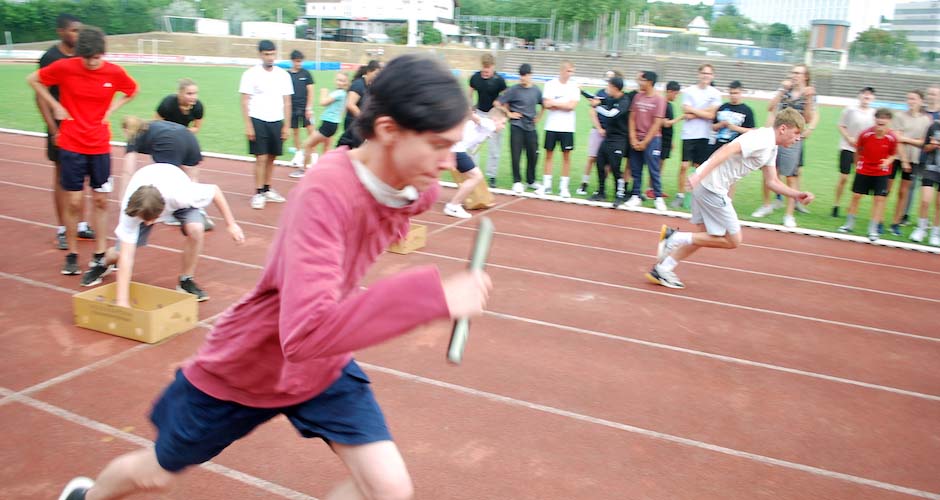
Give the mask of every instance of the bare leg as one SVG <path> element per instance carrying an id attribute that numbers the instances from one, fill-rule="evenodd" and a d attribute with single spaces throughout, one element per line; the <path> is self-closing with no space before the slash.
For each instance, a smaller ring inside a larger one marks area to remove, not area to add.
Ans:
<path id="1" fill-rule="evenodd" d="M 544 175 L 551 175 L 553 171 L 553 156 L 554 150 L 549 150 L 545 149 L 544 171 Z"/>
<path id="2" fill-rule="evenodd" d="M 793 189 L 798 190 L 800 189 L 800 179 L 799 175 L 788 177 L 786 178 L 786 182 L 787 186 Z M 796 202 L 794 198 L 787 197 L 786 206 L 785 216 L 793 217 L 794 213 L 795 205 Z M 768 194 L 769 197 L 769 191 Z"/>
<path id="3" fill-rule="evenodd" d="M 839 207 L 847 182 L 848 178 L 848 174 L 840 174 L 837 184 L 835 196 L 835 200 L 834 205 Z"/>
<path id="4" fill-rule="evenodd" d="M 256 189 L 262 189 L 265 183 L 266 176 L 265 169 L 268 160 L 267 158 L 274 155 L 256 155 L 255 170 L 255 179 Z"/>
<path id="5" fill-rule="evenodd" d="M 893 221 L 894 224 L 900 224 L 902 218 L 904 214 L 904 206 L 906 208 L 909 189 L 912 181 L 902 179 Z"/>
<path id="6" fill-rule="evenodd" d="M 95 484 L 86 494 L 86 500 L 108 500 L 120 498 L 138 491 L 168 489 L 175 480 L 175 475 L 163 469 L 158 462 L 153 448 L 147 448 L 128 453 L 110 462 L 96 479 Z"/>
<path id="7" fill-rule="evenodd" d="M 563 150 L 562 153 L 563 158 L 562 177 L 568 177 L 570 173 L 571 165 L 571 150 Z"/>
<path id="8" fill-rule="evenodd" d="M 853 193 L 847 213 L 850 215 L 856 215 L 861 197 L 862 195 L 857 193 Z"/>
<path id="9" fill-rule="evenodd" d="M 873 204 L 872 209 L 872 221 L 876 223 L 882 222 L 887 198 L 886 196 L 874 196 Z"/>
<path id="10" fill-rule="evenodd" d="M 68 202 L 67 192 L 62 188 L 60 180 L 61 176 L 61 165 L 57 160 L 54 164 L 54 187 L 53 191 L 54 195 L 54 205 L 57 222 L 59 226 L 65 226 L 65 216 L 64 212 Z"/>
<path id="11" fill-rule="evenodd" d="M 64 191 L 66 202 L 63 212 L 64 217 L 63 224 L 66 228 L 66 237 L 68 245 L 68 253 L 78 253 L 77 242 L 77 225 L 79 217 L 81 213 L 83 201 L 83 191 Z M 104 234 L 103 228 L 99 226 L 99 231 Z"/>
<path id="12" fill-rule="evenodd" d="M 264 180 L 263 185 L 271 185 L 273 176 L 274 168 L 275 155 L 266 155 L 266 163 L 264 169 Z"/>
<path id="13" fill-rule="evenodd" d="M 690 165 L 690 161 L 682 161 L 680 164 L 680 168 L 678 176 L 678 180 L 677 195 L 683 194 L 684 195 L 688 169 L 689 169 Z"/>
<path id="14" fill-rule="evenodd" d="M 342 460 L 351 474 L 351 479 L 342 483 L 327 495 L 325 500 L 407 500 L 413 498 L 413 485 L 403 460 L 395 444 L 389 440 L 357 446 L 340 445 L 335 442 L 332 446 L 334 451 Z"/>
<path id="15" fill-rule="evenodd" d="M 740 231 L 734 234 L 728 233 L 722 236 L 708 235 L 704 224 L 699 224 L 697 232 L 692 233 L 692 244 L 688 245 L 684 245 L 678 248 L 669 255 L 678 262 L 687 258 L 701 248 L 712 248 L 733 249 L 738 247 L 742 241 L 742 235 Z"/>
<path id="16" fill-rule="evenodd" d="M 483 176 L 479 168 L 474 168 L 464 173 L 465 179 L 459 186 L 451 200 L 450 203 L 455 204 L 462 204 L 469 194 L 476 188 L 479 183 L 483 181 Z"/>
<path id="17" fill-rule="evenodd" d="M 185 224 L 186 238 L 182 254 L 182 275 L 194 276 L 197 262 L 203 246 L 204 238 L 204 225 L 200 222 L 190 223 Z"/>
<path id="18" fill-rule="evenodd" d="M 107 248 L 107 237 L 109 233 L 104 229 L 107 227 L 108 211 L 108 197 L 110 193 L 106 193 L 93 191 L 92 196 L 94 207 L 93 211 L 95 224 L 98 229 L 95 234 L 96 248 L 96 253 L 104 253 Z"/>

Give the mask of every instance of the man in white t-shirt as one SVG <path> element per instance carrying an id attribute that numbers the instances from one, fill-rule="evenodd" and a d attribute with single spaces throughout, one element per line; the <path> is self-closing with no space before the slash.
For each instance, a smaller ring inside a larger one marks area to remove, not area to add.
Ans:
<path id="1" fill-rule="evenodd" d="M 226 223 L 229 234 L 239 244 L 244 242 L 244 234 L 237 224 L 221 191 L 216 185 L 196 183 L 179 167 L 164 163 L 156 163 L 139 169 L 129 180 L 122 202 L 118 225 L 114 231 L 119 243 L 106 251 L 105 256 L 87 271 L 82 279 L 82 286 L 92 286 L 101 282 L 103 277 L 111 271 L 116 263 L 118 268 L 116 302 L 119 306 L 130 307 L 129 289 L 136 248 L 146 245 L 154 223 L 161 221 L 180 220 L 180 228 L 186 239 L 183 250 L 183 266 L 177 289 L 192 294 L 200 301 L 208 300 L 208 295 L 197 286 L 193 278 L 198 257 L 201 252 L 205 234 L 204 217 L 199 211 L 212 203 L 219 209 Z"/>
<path id="2" fill-rule="evenodd" d="M 274 160 L 282 154 L 283 141 L 288 137 L 290 124 L 288 120 L 291 115 L 291 97 L 293 93 L 292 79 L 287 71 L 274 65 L 276 50 L 274 43 L 269 40 L 261 40 L 258 47 L 261 64 L 253 66 L 243 73 L 239 87 L 242 111 L 246 126 L 246 133 L 249 143 L 249 153 L 256 156 L 255 177 L 256 192 L 251 199 L 251 208 L 262 210 L 267 202 L 283 203 L 286 199 L 270 186 L 273 174 Z"/>
<path id="3" fill-rule="evenodd" d="M 688 180 L 686 187 L 693 191 L 691 223 L 698 225 L 697 232 L 680 232 L 663 225 L 658 246 L 658 262 L 646 276 L 651 282 L 671 288 L 685 288 L 673 271 L 678 263 L 703 247 L 735 249 L 742 241 L 739 222 L 728 192 L 735 182 L 754 170 L 762 169 L 765 185 L 771 190 L 807 205 L 815 198 L 812 193 L 798 191 L 787 186 L 778 179 L 776 168 L 776 159 L 778 146 L 788 147 L 798 141 L 805 124 L 803 117 L 795 110 L 788 108 L 776 114 L 773 128 L 762 128 L 746 132 L 716 151 Z"/>
<path id="4" fill-rule="evenodd" d="M 842 112 L 838 126 L 840 134 L 840 148 L 839 165 L 840 175 L 837 184 L 832 212 L 832 217 L 839 217 L 840 202 L 850 173 L 854 170 L 856 149 L 855 145 L 860 133 L 875 125 L 875 109 L 870 106 L 875 97 L 875 90 L 871 87 L 865 87 L 858 93 L 858 106 L 848 106 Z"/>
<path id="5" fill-rule="evenodd" d="M 577 84 L 571 79 L 575 70 L 574 64 L 565 60 L 561 65 L 559 77 L 546 83 L 542 92 L 542 104 L 544 109 L 548 110 L 545 125 L 545 157 L 543 181 L 541 187 L 535 191 L 537 195 L 551 194 L 553 189 L 552 173 L 553 169 L 553 155 L 556 144 L 561 146 L 563 159 L 562 175 L 560 179 L 559 193 L 562 198 L 571 198 L 569 188 L 570 156 L 574 146 L 574 133 L 576 129 L 576 114 L 575 110 L 580 99 L 580 91 Z"/>
<path id="6" fill-rule="evenodd" d="M 686 179 L 689 166 L 697 167 L 703 163 L 711 154 L 710 138 L 713 133 L 712 126 L 717 110 L 722 105 L 720 92 L 710 84 L 714 79 L 714 68 L 709 64 L 703 64 L 698 69 L 698 81 L 696 85 L 686 88 L 682 94 L 682 109 L 685 122 L 681 131 L 682 152 L 676 197 L 672 204 L 673 208 L 681 208 L 684 202 Z"/>

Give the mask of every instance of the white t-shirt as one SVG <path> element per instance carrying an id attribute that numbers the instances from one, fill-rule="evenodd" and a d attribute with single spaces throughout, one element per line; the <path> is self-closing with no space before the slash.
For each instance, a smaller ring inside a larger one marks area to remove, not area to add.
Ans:
<path id="1" fill-rule="evenodd" d="M 546 83 L 543 89 L 542 94 L 543 99 L 550 99 L 558 103 L 563 103 L 578 102 L 580 98 L 580 90 L 573 80 L 569 79 L 566 83 L 562 83 L 556 78 Z M 576 128 L 576 110 L 566 111 L 553 109 L 547 111 L 544 130 L 548 131 L 563 132 L 575 132 Z"/>
<path id="2" fill-rule="evenodd" d="M 845 126 L 850 137 L 857 139 L 863 131 L 874 126 L 875 122 L 874 114 L 876 109 L 870 107 L 863 109 L 857 106 L 849 106 L 844 109 L 841 115 L 839 123 L 840 126 Z M 855 152 L 856 148 L 848 143 L 840 132 L 840 149 Z"/>
<path id="3" fill-rule="evenodd" d="M 741 154 L 734 154 L 723 163 L 712 170 L 701 182 L 702 186 L 716 194 L 727 195 L 728 191 L 733 184 L 754 170 L 758 170 L 765 166 L 776 166 L 777 147 L 774 129 L 769 127 L 764 127 L 747 132 L 739 136 L 730 143 L 739 143 L 741 147 Z M 709 164 L 711 158 L 700 167 L 704 167 Z"/>
<path id="4" fill-rule="evenodd" d="M 682 91 L 682 105 L 689 105 L 693 108 L 701 110 L 713 107 L 717 109 L 721 104 L 721 94 L 716 88 L 709 86 L 703 89 L 696 85 L 687 88 Z M 698 139 L 707 139 L 711 137 L 713 133 L 712 128 L 713 120 L 709 119 L 696 118 L 683 121 L 681 136 L 681 140 Z"/>
<path id="5" fill-rule="evenodd" d="M 453 145 L 450 151 L 455 152 L 466 152 L 475 148 L 483 142 L 495 131 L 496 127 L 494 122 L 488 118 L 484 117 L 479 117 L 480 123 L 478 124 L 471 120 L 467 120 L 464 126 L 462 139 Z"/>
<path id="6" fill-rule="evenodd" d="M 293 86 L 291 78 L 287 71 L 275 65 L 270 71 L 265 70 L 262 65 L 258 64 L 245 71 L 242 76 L 239 87 L 239 93 L 249 95 L 249 116 L 267 122 L 277 122 L 285 119 L 284 112 L 284 96 L 293 95 Z"/>
<path id="7" fill-rule="evenodd" d="M 158 163 L 146 166 L 138 170 L 131 178 L 128 184 L 122 201 L 118 224 L 115 230 L 115 234 L 119 241 L 131 244 L 137 243 L 140 226 L 144 221 L 138 217 L 130 217 L 125 213 L 130 197 L 142 186 L 151 185 L 157 188 L 165 200 L 165 206 L 158 221 L 169 220 L 173 218 L 172 214 L 177 210 L 185 208 L 205 208 L 212 202 L 216 192 L 216 185 L 195 183 L 189 177 L 182 169 L 170 164 Z"/>

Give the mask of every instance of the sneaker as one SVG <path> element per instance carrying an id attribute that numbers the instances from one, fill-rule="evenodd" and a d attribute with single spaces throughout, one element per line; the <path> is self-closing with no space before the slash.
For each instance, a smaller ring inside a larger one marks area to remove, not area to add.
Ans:
<path id="1" fill-rule="evenodd" d="M 848 224 L 844 224 L 837 229 L 838 232 L 843 233 L 849 233 L 853 232 L 854 228 L 853 225 Z"/>
<path id="2" fill-rule="evenodd" d="M 784 216 L 783 221 L 783 225 L 788 228 L 796 228 L 797 224 L 794 216 L 790 215 L 792 216 Z"/>
<path id="3" fill-rule="evenodd" d="M 566 188 L 560 190 L 559 194 L 561 198 L 571 198 L 571 194 L 569 190 Z"/>
<path id="4" fill-rule="evenodd" d="M 902 236 L 901 230 L 900 228 L 900 224 L 892 224 L 890 227 L 890 231 L 892 235 L 897 236 Z"/>
<path id="5" fill-rule="evenodd" d="M 491 188 L 496 188 L 496 178 L 494 177 L 489 177 L 488 180 L 488 186 Z"/>
<path id="6" fill-rule="evenodd" d="M 630 208 L 640 207 L 642 205 L 642 201 L 640 197 L 636 195 L 633 195 L 626 201 L 625 205 Z"/>
<path id="7" fill-rule="evenodd" d="M 583 181 L 578 189 L 577 188 L 576 194 L 581 195 L 587 195 L 588 183 L 584 182 Z"/>
<path id="8" fill-rule="evenodd" d="M 674 244 L 670 244 L 669 240 L 676 230 L 664 224 L 661 227 L 659 240 L 657 246 L 657 262 L 660 262 L 666 258 L 677 245 Z"/>
<path id="9" fill-rule="evenodd" d="M 79 230 L 77 233 L 77 237 L 80 239 L 90 240 L 94 240 L 96 236 L 94 230 L 89 227 L 84 230 Z"/>
<path id="10" fill-rule="evenodd" d="M 902 226 L 906 226 L 910 223 L 909 214 L 904 214 L 901 219 L 900 224 Z"/>
<path id="11" fill-rule="evenodd" d="M 547 194 L 551 194 L 550 191 L 547 192 L 545 187 L 539 185 L 539 187 L 535 188 L 534 193 L 535 195 L 539 196 L 543 196 Z"/>
<path id="12" fill-rule="evenodd" d="M 771 205 L 772 208 L 775 209 L 783 208 L 785 205 L 783 200 L 781 196 L 779 194 L 773 201 Z"/>
<path id="13" fill-rule="evenodd" d="M 921 243 L 927 235 L 926 230 L 922 228 L 918 227 L 911 233 L 910 238 L 913 242 Z"/>
<path id="14" fill-rule="evenodd" d="M 443 214 L 453 217 L 464 219 L 468 219 L 472 217 L 461 205 L 457 204 L 447 203 L 443 210 Z"/>
<path id="15" fill-rule="evenodd" d="M 934 231 L 931 235 L 928 242 L 930 246 L 940 246 L 940 232 Z"/>
<path id="16" fill-rule="evenodd" d="M 277 203 L 283 203 L 287 200 L 275 190 L 272 188 L 268 188 L 270 189 L 262 194 L 267 201 Z"/>
<path id="17" fill-rule="evenodd" d="M 589 201 L 603 202 L 607 201 L 606 194 L 602 192 L 595 192 L 590 196 Z"/>
<path id="18" fill-rule="evenodd" d="M 684 195 L 677 194 L 676 198 L 670 203 L 670 207 L 675 209 L 679 209 L 683 208 L 684 200 Z"/>
<path id="19" fill-rule="evenodd" d="M 305 176 L 306 170 L 303 168 L 297 168 L 292 172 L 287 175 L 291 178 L 301 178 Z"/>
<path id="20" fill-rule="evenodd" d="M 645 193 L 646 198 L 648 199 L 652 199 L 656 198 L 655 191 L 654 193 L 653 189 L 648 189 Z M 661 192 L 660 197 L 664 198 L 668 198 L 670 196 L 666 193 L 662 193 Z"/>
<path id="21" fill-rule="evenodd" d="M 203 218 L 204 231 L 211 231 L 215 228 L 215 224 L 205 211 L 206 210 L 200 209 L 199 211 Z"/>
<path id="22" fill-rule="evenodd" d="M 811 213 L 808 208 L 804 204 L 797 202 L 795 204 L 795 210 L 801 213 L 805 214 L 809 214 Z"/>
<path id="23" fill-rule="evenodd" d="M 527 186 L 527 188 L 532 190 L 537 191 L 541 188 L 541 184 L 534 182 L 533 183 L 529 183 Z"/>
<path id="24" fill-rule="evenodd" d="M 188 278 L 184 280 L 180 280 L 176 290 L 188 293 L 194 295 L 197 299 L 198 302 L 206 301 L 210 298 L 203 290 L 198 287 L 192 278 Z"/>
<path id="25" fill-rule="evenodd" d="M 525 189 L 524 185 L 520 182 L 515 182 L 512 187 L 512 189 L 513 193 L 520 194 L 524 193 Z"/>
<path id="26" fill-rule="evenodd" d="M 771 205 L 762 205 L 751 214 L 751 217 L 757 218 L 761 218 L 765 217 L 774 211 L 774 207 Z"/>
<path id="27" fill-rule="evenodd" d="M 878 232 L 872 232 L 868 234 L 868 239 L 873 242 L 878 240 L 880 236 Z"/>
<path id="28" fill-rule="evenodd" d="M 266 202 L 266 198 L 262 193 L 257 193 L 251 197 L 250 206 L 254 209 L 264 209 Z"/>
<path id="29" fill-rule="evenodd" d="M 92 266 L 86 271 L 81 280 L 81 286 L 89 287 L 102 283 L 102 278 L 112 271 L 112 266 L 106 265 L 102 262 L 96 260 L 93 266 Z"/>
<path id="30" fill-rule="evenodd" d="M 86 492 L 94 485 L 94 481 L 92 479 L 85 477 L 76 477 L 69 482 L 65 487 L 58 498 L 58 500 L 84 500 Z"/>
<path id="31" fill-rule="evenodd" d="M 293 159 L 291 160 L 291 164 L 295 166 L 302 167 L 304 163 L 304 154 L 302 150 L 298 150 L 294 155 Z"/>
<path id="32" fill-rule="evenodd" d="M 63 233 L 57 233 L 56 238 L 56 247 L 60 250 L 68 250 L 68 245 L 66 235 L 63 231 Z"/>
<path id="33" fill-rule="evenodd" d="M 833 206 L 832 211 L 831 213 L 832 217 L 837 218 L 839 217 L 839 212 L 840 208 L 837 206 Z"/>
<path id="34" fill-rule="evenodd" d="M 654 201 L 654 205 L 657 211 L 667 211 L 668 209 L 663 197 L 656 197 Z"/>
<path id="35" fill-rule="evenodd" d="M 884 233 L 884 226 L 882 222 L 879 222 L 877 226 L 877 233 L 880 235 Z"/>
<path id="36" fill-rule="evenodd" d="M 669 288 L 680 289 L 684 288 L 684 284 L 677 277 L 674 272 L 661 269 L 661 266 L 657 264 L 646 275 L 647 279 L 653 283 L 662 285 Z"/>
<path id="37" fill-rule="evenodd" d="M 318 162 L 319 158 L 319 154 L 316 153 L 312 153 L 310 157 L 310 161 L 308 165 L 304 165 L 302 164 L 299 166 L 303 167 L 315 165 Z"/>
<path id="38" fill-rule="evenodd" d="M 78 264 L 78 255 L 75 253 L 70 253 L 66 255 L 65 264 L 61 270 L 61 274 L 66 275 L 77 275 L 81 273 L 81 270 Z"/>
<path id="39" fill-rule="evenodd" d="M 626 201 L 626 197 L 625 194 L 619 193 L 617 194 L 616 194 L 611 208 L 612 208 L 616 209 Z"/>

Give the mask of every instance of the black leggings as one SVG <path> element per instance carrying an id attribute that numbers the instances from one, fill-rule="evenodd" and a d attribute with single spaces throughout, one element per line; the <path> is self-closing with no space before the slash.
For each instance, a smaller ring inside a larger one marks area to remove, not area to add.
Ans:
<path id="1" fill-rule="evenodd" d="M 599 185 L 598 193 L 603 194 L 606 192 L 606 182 L 607 172 L 606 167 L 610 167 L 610 171 L 613 177 L 613 184 L 615 191 L 617 187 L 617 181 L 622 178 L 621 169 L 621 165 L 624 155 L 627 151 L 627 142 L 625 138 L 621 138 L 609 139 L 603 141 L 599 149 L 596 159 L 596 166 Z"/>
<path id="2" fill-rule="evenodd" d="M 510 145 L 513 182 L 516 183 L 521 182 L 520 164 L 522 148 L 525 148 L 527 161 L 526 172 L 526 184 L 534 184 L 536 177 L 536 168 L 538 156 L 538 141 L 537 134 L 535 130 L 528 131 L 516 126 L 510 126 Z"/>

